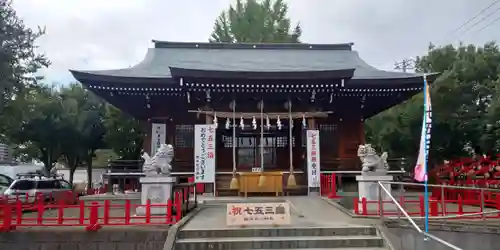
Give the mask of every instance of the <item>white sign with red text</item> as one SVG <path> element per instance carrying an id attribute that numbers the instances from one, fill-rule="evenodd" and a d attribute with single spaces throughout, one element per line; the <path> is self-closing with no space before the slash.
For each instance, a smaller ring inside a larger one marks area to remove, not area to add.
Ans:
<path id="1" fill-rule="evenodd" d="M 307 130 L 306 136 L 307 138 L 307 159 L 308 181 L 308 188 L 320 188 L 320 145 L 319 130 Z"/>
<path id="2" fill-rule="evenodd" d="M 215 159 L 216 137 L 216 129 L 214 125 L 195 125 L 194 137 L 195 141 L 194 145 L 194 149 L 195 183 L 215 183 Z"/>

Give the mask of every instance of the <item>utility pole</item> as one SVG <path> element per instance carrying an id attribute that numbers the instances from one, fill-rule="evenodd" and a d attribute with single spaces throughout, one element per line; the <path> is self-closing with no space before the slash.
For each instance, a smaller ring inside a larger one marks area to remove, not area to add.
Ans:
<path id="1" fill-rule="evenodd" d="M 398 70 L 403 70 L 401 71 L 405 73 L 408 71 L 406 70 L 411 70 L 415 69 L 414 64 L 415 66 L 415 60 L 413 59 L 403 59 L 402 61 L 398 62 L 395 63 L 395 69 Z"/>

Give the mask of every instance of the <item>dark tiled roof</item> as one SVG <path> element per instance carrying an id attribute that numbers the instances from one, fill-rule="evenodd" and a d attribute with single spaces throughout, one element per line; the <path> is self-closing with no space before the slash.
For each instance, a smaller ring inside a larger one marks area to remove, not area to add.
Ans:
<path id="1" fill-rule="evenodd" d="M 376 79 L 414 78 L 420 75 L 410 73 L 392 72 L 379 70 L 369 65 L 360 58 L 358 53 L 351 48 L 352 44 L 228 44 L 206 43 L 187 43 L 154 41 L 155 48 L 149 48 L 144 60 L 135 66 L 123 69 L 94 71 L 73 71 L 74 74 L 92 76 L 98 78 L 102 76 L 107 78 L 111 77 L 126 78 L 171 78 L 170 67 L 198 70 L 263 72 L 326 71 L 349 69 L 355 69 L 353 79 L 365 80 Z"/>

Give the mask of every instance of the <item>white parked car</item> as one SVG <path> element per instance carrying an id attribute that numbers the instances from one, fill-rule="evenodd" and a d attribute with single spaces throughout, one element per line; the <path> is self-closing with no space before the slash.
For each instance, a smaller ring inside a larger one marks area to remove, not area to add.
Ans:
<path id="1" fill-rule="evenodd" d="M 43 201 L 58 201 L 61 199 L 74 204 L 75 199 L 72 185 L 68 182 L 62 179 L 44 177 L 40 176 L 34 176 L 36 177 L 21 178 L 12 180 L 10 184 L 3 192 L 4 198 L 7 198 L 9 202 L 15 202 L 19 200 L 24 203 L 34 203 L 38 195 L 42 195 Z"/>

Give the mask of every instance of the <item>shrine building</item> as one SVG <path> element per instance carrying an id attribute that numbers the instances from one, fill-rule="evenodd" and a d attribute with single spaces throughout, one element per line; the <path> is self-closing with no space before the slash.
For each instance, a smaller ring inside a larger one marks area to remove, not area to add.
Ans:
<path id="1" fill-rule="evenodd" d="M 308 185 L 308 169 L 311 159 L 308 153 L 307 130 L 317 132 L 318 140 L 310 143 L 318 143 L 318 161 L 321 171 L 348 170 L 361 170 L 356 149 L 365 142 L 363 121 L 412 97 L 423 90 L 423 76 L 419 74 L 378 70 L 362 60 L 351 43 L 339 44 L 249 44 L 198 43 L 153 41 L 155 48 L 149 48 L 145 57 L 139 64 L 125 69 L 90 71 L 71 70 L 72 74 L 83 86 L 119 109 L 141 121 L 147 135 L 144 142 L 144 151 L 151 153 L 163 142 L 174 146 L 173 172 L 180 175 L 193 175 L 199 163 L 196 146 L 199 135 L 195 131 L 196 124 L 212 124 L 214 141 L 213 160 L 215 189 L 227 189 L 234 176 L 277 174 L 285 187 L 291 171 L 299 185 Z M 240 185 L 256 185 L 251 180 L 240 180 Z M 428 81 L 433 82 L 436 75 L 430 75 Z"/>

